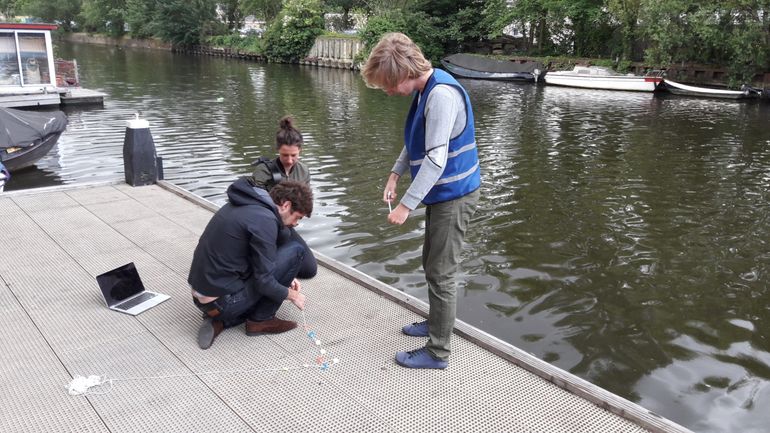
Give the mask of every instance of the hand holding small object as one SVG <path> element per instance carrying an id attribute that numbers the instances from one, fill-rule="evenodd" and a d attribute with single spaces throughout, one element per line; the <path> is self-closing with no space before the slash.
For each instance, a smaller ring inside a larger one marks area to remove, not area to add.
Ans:
<path id="1" fill-rule="evenodd" d="M 392 199 L 392 193 L 393 192 L 389 191 L 387 193 L 387 201 L 389 209 L 389 212 L 392 213 L 392 207 L 391 203 Z"/>
<path id="2" fill-rule="evenodd" d="M 295 278 L 291 283 L 291 284 L 289 288 L 291 290 L 300 291 L 301 289 L 301 285 L 300 281 Z"/>

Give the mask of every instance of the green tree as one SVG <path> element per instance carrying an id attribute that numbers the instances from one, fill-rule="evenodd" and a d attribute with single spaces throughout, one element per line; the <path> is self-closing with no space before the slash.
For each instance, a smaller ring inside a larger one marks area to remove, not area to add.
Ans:
<path id="1" fill-rule="evenodd" d="M 319 0 L 286 0 L 283 10 L 273 22 L 265 35 L 266 43 L 265 55 L 272 61 L 295 62 L 305 57 L 315 41 L 316 37 L 324 32 L 324 21 L 322 15 L 321 4 Z"/>
<path id="2" fill-rule="evenodd" d="M 16 15 L 17 5 L 18 7 L 19 0 L 0 0 L 0 14 L 2 14 L 6 21 L 10 20 L 12 18 Z"/>
<path id="3" fill-rule="evenodd" d="M 544 0 L 543 3 L 548 11 L 548 20 L 551 27 L 550 32 L 552 37 L 556 40 L 561 54 L 575 55 L 580 57 L 593 56 L 600 56 L 608 54 L 607 41 L 611 39 L 612 29 L 609 22 L 609 16 L 604 6 L 604 0 Z"/>
<path id="4" fill-rule="evenodd" d="M 364 0 L 365 5 L 364 7 L 371 15 L 375 16 L 385 14 L 394 11 L 401 11 L 406 9 L 413 5 L 418 0 Z"/>
<path id="5" fill-rule="evenodd" d="M 350 14 L 353 9 L 366 7 L 366 0 L 325 0 L 324 3 L 328 9 L 341 11 L 343 26 L 345 29 L 352 27 L 351 16 Z"/>
<path id="6" fill-rule="evenodd" d="M 704 1 L 684 0 L 645 0 L 641 12 L 642 27 L 649 45 L 645 53 L 647 61 L 664 66 L 679 63 L 694 62 L 724 65 L 728 67 L 732 84 L 738 84 L 752 79 L 754 74 L 768 68 L 770 60 L 770 16 L 770 0 L 708 0 Z"/>
<path id="7" fill-rule="evenodd" d="M 158 36 L 173 44 L 182 46 L 199 44 L 215 25 L 216 19 L 215 4 L 213 0 L 165 0 L 158 3 L 158 12 L 156 18 Z"/>
<path id="8" fill-rule="evenodd" d="M 537 44 L 537 51 L 540 53 L 550 52 L 553 45 L 548 24 L 548 10 L 544 4 L 538 0 L 521 0 L 515 4 L 514 8 L 519 18 L 518 22 L 520 27 L 525 35 L 528 48 L 533 49 L 536 40 Z"/>
<path id="9" fill-rule="evenodd" d="M 81 12 L 79 17 L 85 31 L 105 33 L 111 36 L 115 37 L 123 35 L 125 31 L 126 0 L 83 0 Z"/>
<path id="10" fill-rule="evenodd" d="M 607 7 L 610 13 L 617 21 L 619 25 L 618 30 L 621 36 L 620 57 L 629 60 L 633 60 L 634 54 L 634 45 L 638 38 L 638 22 L 641 11 L 643 0 L 607 0 Z"/>
<path id="11" fill-rule="evenodd" d="M 81 8 L 81 0 L 23 0 L 20 5 L 21 13 L 35 17 L 47 22 L 57 22 L 63 30 L 68 31 L 73 30 L 73 25 L 75 24 Z"/>
<path id="12" fill-rule="evenodd" d="M 369 17 L 366 24 L 359 34 L 359 36 L 364 44 L 366 52 L 371 51 L 383 34 L 391 32 L 406 32 L 407 26 L 402 10 L 392 10 L 385 13 L 376 15 Z"/>
<path id="13" fill-rule="evenodd" d="M 283 0 L 242 0 L 242 7 L 245 14 L 252 14 L 270 23 L 278 16 L 281 11 L 283 4 Z"/>
<path id="14" fill-rule="evenodd" d="M 134 37 L 139 38 L 147 38 L 155 35 L 157 31 L 157 24 L 156 20 L 158 5 L 157 0 L 126 0 L 126 9 L 125 20 L 128 25 L 130 34 Z"/>
<path id="15" fill-rule="evenodd" d="M 225 23 L 229 31 L 235 31 L 239 29 L 243 26 L 245 16 L 243 7 L 242 0 L 220 0 L 219 6 L 222 12 Z"/>

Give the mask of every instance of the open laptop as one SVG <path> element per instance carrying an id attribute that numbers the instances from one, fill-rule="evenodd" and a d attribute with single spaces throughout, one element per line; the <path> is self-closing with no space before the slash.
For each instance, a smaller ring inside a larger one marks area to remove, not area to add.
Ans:
<path id="1" fill-rule="evenodd" d="M 132 315 L 137 315 L 153 307 L 170 298 L 168 295 L 146 291 L 135 266 L 133 262 L 127 264 L 97 276 L 96 278 L 106 303 L 110 309 Z"/>

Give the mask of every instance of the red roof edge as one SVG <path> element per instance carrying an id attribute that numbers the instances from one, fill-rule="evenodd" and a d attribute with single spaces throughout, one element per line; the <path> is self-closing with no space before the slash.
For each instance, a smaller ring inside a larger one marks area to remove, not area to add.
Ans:
<path id="1" fill-rule="evenodd" d="M 0 23 L 0 30 L 5 29 L 28 30 L 56 30 L 59 26 L 55 24 L 35 23 Z"/>

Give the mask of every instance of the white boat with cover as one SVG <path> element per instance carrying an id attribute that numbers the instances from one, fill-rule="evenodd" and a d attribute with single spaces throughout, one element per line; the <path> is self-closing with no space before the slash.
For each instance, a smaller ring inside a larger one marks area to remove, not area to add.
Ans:
<path id="1" fill-rule="evenodd" d="M 732 90 L 708 88 L 683 84 L 665 78 L 661 89 L 666 90 L 671 93 L 677 95 L 715 98 L 730 99 L 756 98 L 761 96 L 761 90 L 744 85 L 741 90 Z"/>
<path id="2" fill-rule="evenodd" d="M 560 71 L 548 72 L 545 76 L 545 82 L 550 85 L 609 90 L 637 91 L 646 92 L 653 92 L 663 79 L 659 76 L 641 76 L 630 74 L 621 74 L 616 72 L 609 68 L 596 66 L 575 66 L 572 71 Z"/>

